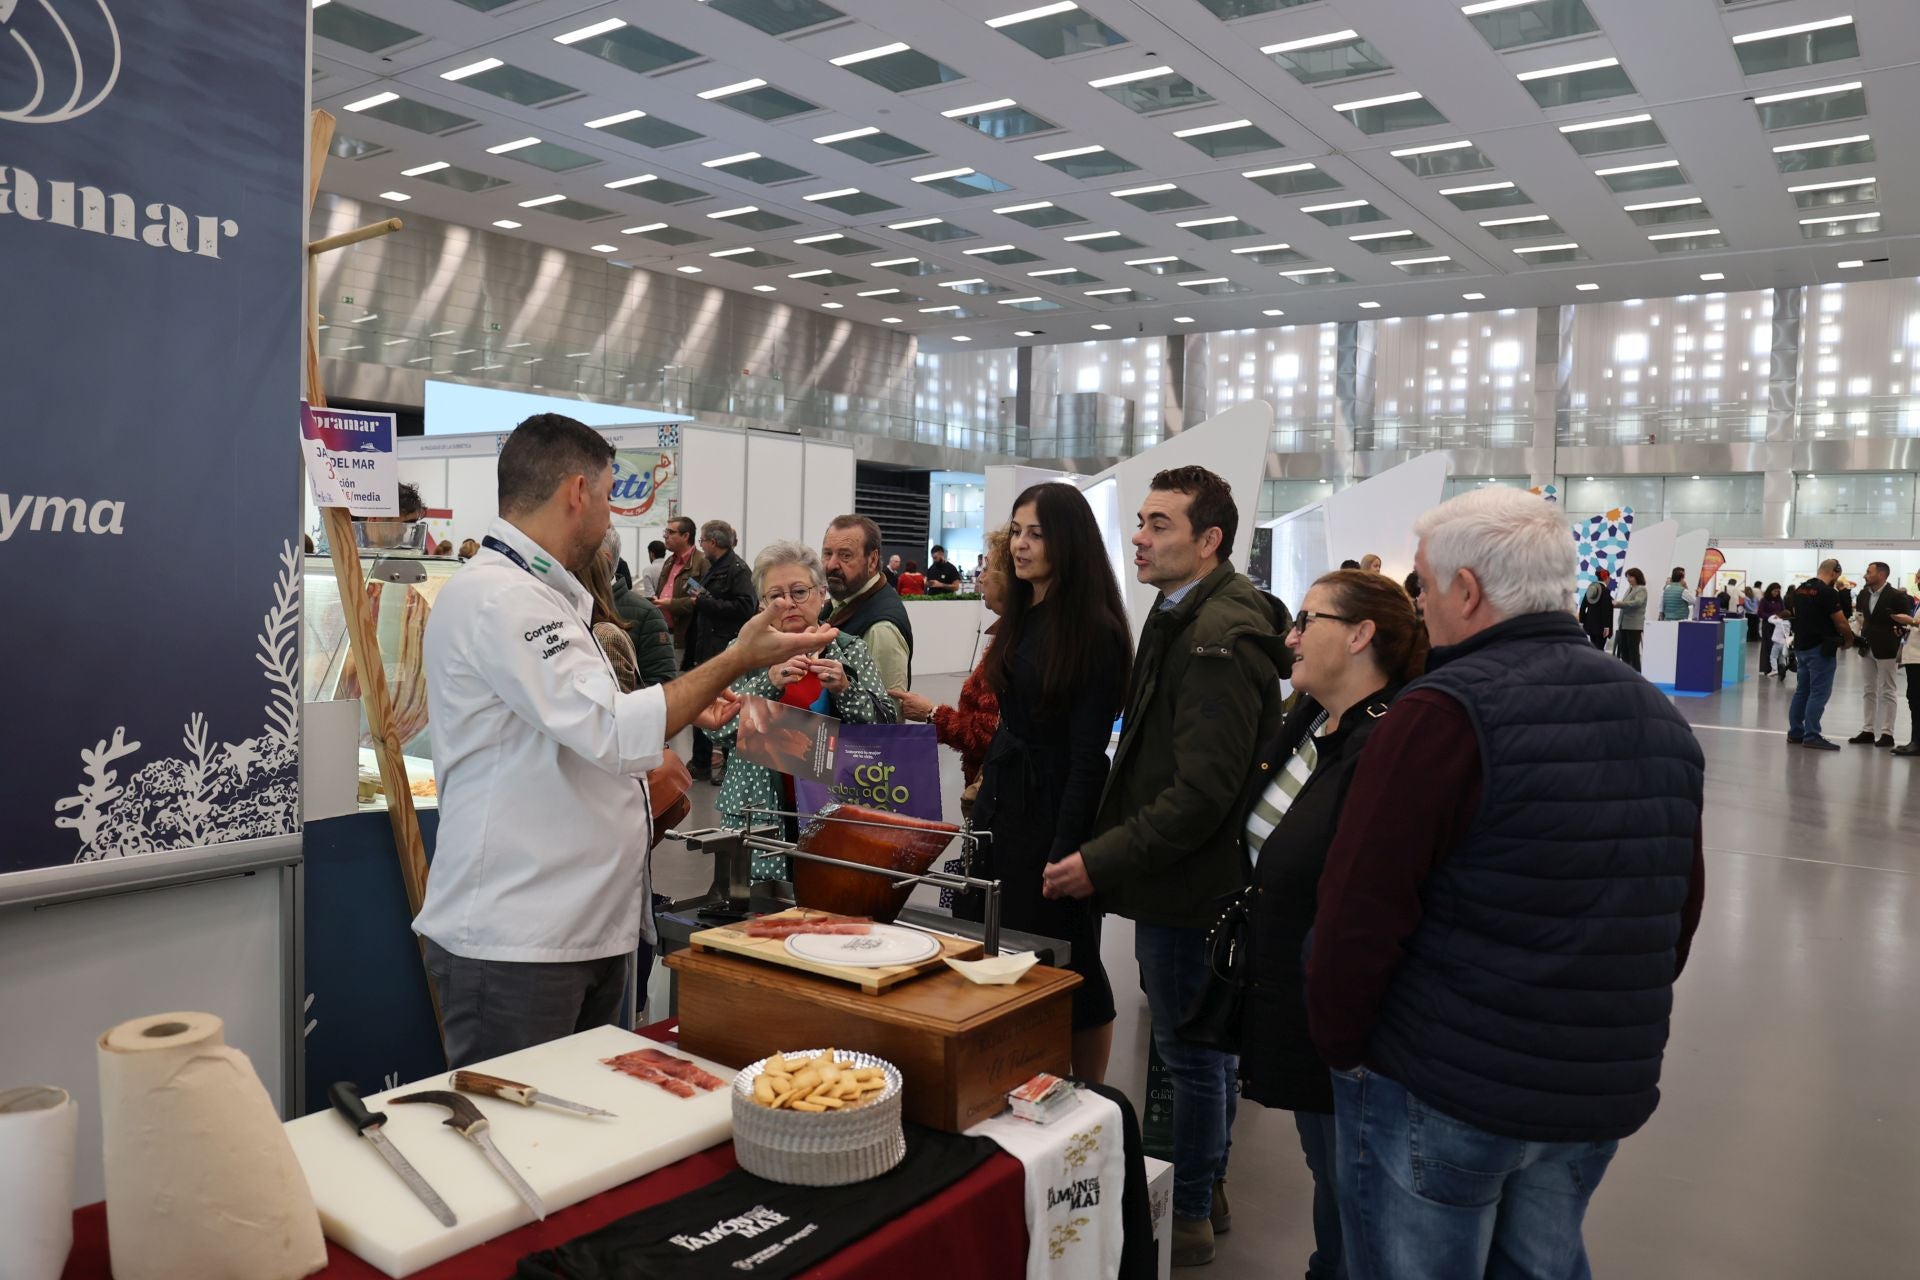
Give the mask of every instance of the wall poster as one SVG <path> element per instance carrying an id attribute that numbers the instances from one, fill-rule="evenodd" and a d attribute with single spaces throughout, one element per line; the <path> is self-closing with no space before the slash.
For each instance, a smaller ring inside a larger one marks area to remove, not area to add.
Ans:
<path id="1" fill-rule="evenodd" d="M 0 872 L 15 872 L 291 832 L 298 829 L 299 493 L 290 411 L 300 398 L 308 6 L 231 0 L 165 6 L 122 0 L 0 1 L 0 406 L 0 597 L 8 601 L 0 668 L 9 672 L 0 789 Z"/>

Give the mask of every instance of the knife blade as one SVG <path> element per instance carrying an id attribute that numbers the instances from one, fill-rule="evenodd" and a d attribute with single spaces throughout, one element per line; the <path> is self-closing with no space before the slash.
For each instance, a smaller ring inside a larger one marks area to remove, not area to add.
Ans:
<path id="1" fill-rule="evenodd" d="M 483 1112 L 467 1097 L 451 1091 L 424 1091 L 390 1099 L 395 1104 L 430 1104 L 446 1108 L 452 1114 L 443 1123 L 477 1146 L 538 1220 L 544 1220 L 547 1212 L 539 1196 L 497 1148 L 488 1134 L 489 1122 Z"/>
<path id="2" fill-rule="evenodd" d="M 529 1107 L 537 1103 L 591 1117 L 614 1117 L 616 1113 L 557 1097 L 525 1084 L 470 1070 L 461 1070 L 453 1073 L 450 1082 L 453 1088 L 460 1091 L 494 1097 Z"/>
<path id="3" fill-rule="evenodd" d="M 381 1131 L 387 1118 L 384 1113 L 368 1111 L 353 1083 L 342 1081 L 329 1086 L 328 1097 L 333 1108 L 369 1142 L 407 1186 L 444 1227 L 457 1226 L 457 1217 L 442 1198 Z"/>

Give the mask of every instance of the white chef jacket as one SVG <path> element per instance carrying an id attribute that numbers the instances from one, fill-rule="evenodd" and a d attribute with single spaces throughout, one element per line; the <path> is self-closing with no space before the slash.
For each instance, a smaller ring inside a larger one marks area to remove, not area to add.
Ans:
<path id="1" fill-rule="evenodd" d="M 666 699 L 660 686 L 623 694 L 590 628 L 591 597 L 584 587 L 540 546 L 507 521 L 496 518 L 487 533 L 521 554 L 528 569 L 486 546 L 441 590 L 429 618 L 423 645 L 441 819 L 426 897 L 413 928 L 455 955 L 480 960 L 555 962 L 591 960 L 631 952 L 643 938 L 653 942 L 649 879 L 650 807 L 644 774 L 663 761 Z"/>

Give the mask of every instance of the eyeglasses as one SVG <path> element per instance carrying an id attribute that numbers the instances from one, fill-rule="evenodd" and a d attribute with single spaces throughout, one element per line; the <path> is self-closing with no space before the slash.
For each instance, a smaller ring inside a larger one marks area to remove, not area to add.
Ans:
<path id="1" fill-rule="evenodd" d="M 789 600 L 796 605 L 804 605 L 819 593 L 819 588 L 801 587 L 788 592 L 778 591 L 771 592 L 762 597 L 764 603 L 771 605 L 783 604 Z"/>
<path id="2" fill-rule="evenodd" d="M 1318 620 L 1328 620 L 1348 624 L 1355 624 L 1358 620 L 1349 617 L 1323 612 L 1303 611 L 1295 616 L 1290 632 L 1304 633 L 1312 622 Z"/>

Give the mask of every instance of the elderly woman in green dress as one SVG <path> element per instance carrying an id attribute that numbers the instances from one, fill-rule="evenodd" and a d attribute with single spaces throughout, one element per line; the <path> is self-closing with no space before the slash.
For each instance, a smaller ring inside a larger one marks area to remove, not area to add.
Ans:
<path id="1" fill-rule="evenodd" d="M 842 632 L 818 654 L 800 656 L 772 668 L 743 676 L 730 687 L 733 694 L 796 706 L 854 724 L 895 723 L 899 715 L 864 641 Z M 776 628 L 795 634 L 817 623 L 826 597 L 825 572 L 818 553 L 802 543 L 782 540 L 763 548 L 753 563 L 753 585 L 762 604 L 776 611 Z M 745 829 L 748 808 L 792 811 L 795 807 L 791 777 L 745 758 L 733 749 L 742 717 L 709 735 L 732 755 L 717 803 L 721 824 L 733 829 Z M 754 880 L 785 879 L 789 867 L 785 856 L 756 854 L 753 861 Z"/>

